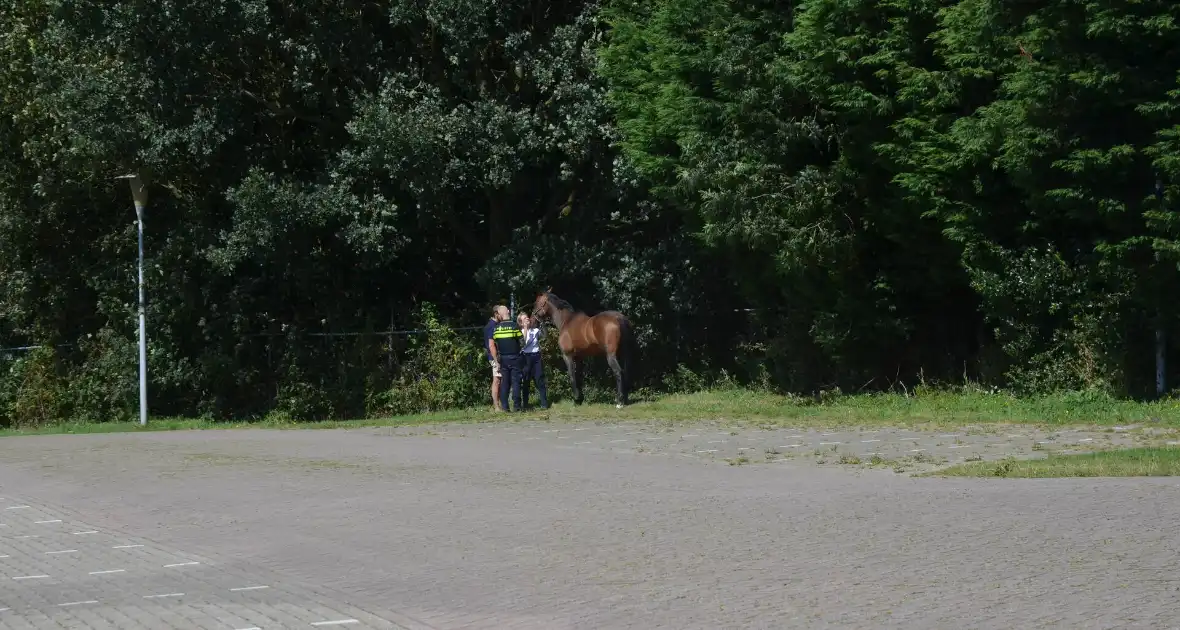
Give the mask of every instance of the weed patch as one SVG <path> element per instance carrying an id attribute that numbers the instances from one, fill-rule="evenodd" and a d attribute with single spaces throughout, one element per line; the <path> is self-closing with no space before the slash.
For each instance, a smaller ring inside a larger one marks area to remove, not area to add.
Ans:
<path id="1" fill-rule="evenodd" d="M 1180 475 L 1180 448 L 1170 446 L 1114 450 L 1084 454 L 1052 455 L 1042 459 L 1022 460 L 1007 458 L 999 461 L 963 463 L 943 470 L 927 473 L 921 476 L 1026 478 L 1172 476 Z"/>

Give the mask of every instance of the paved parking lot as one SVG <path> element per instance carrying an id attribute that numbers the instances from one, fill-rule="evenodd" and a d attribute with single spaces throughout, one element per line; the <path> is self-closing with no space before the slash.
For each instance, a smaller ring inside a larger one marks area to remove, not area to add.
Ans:
<path id="1" fill-rule="evenodd" d="M 1076 453 L 1147 445 L 1180 444 L 1180 434 L 1173 430 L 1149 426 L 1123 426 L 1100 429 L 1068 428 L 1053 429 L 1006 425 L 968 425 L 937 430 L 873 429 L 752 428 L 713 423 L 677 425 L 654 422 L 636 423 L 558 423 L 526 421 L 492 424 L 463 424 L 385 429 L 387 435 L 492 438 L 595 451 L 603 450 L 680 456 L 739 465 L 750 463 L 807 463 L 819 465 L 883 465 L 901 472 L 923 472 L 966 461 L 992 461 L 1009 457 L 1036 458 L 1052 453 Z"/>
<path id="2" fill-rule="evenodd" d="M 757 430 L 709 424 L 666 426 L 658 423 L 564 424 L 525 421 L 472 425 L 319 431 L 225 431 L 26 437 L 0 439 L 0 612 L 0 628 L 668 628 L 1048 628 L 1180 628 L 1180 582 L 1173 575 L 1177 560 L 1180 482 L 1172 479 L 991 480 L 913 478 L 903 473 L 958 461 L 1163 441 L 1175 436 L 1134 427 L 1092 432 L 966 427 L 936 432 Z"/>

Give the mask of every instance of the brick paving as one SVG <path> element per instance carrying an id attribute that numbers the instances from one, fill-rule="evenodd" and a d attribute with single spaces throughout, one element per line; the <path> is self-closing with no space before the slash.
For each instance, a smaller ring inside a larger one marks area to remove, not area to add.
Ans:
<path id="1" fill-rule="evenodd" d="M 0 592 L 0 628 L 82 627 L 87 628 L 185 628 L 316 627 L 315 623 L 350 620 L 347 626 L 381 628 L 401 627 L 371 613 L 292 586 L 278 583 L 271 577 L 242 570 L 232 564 L 181 551 L 114 529 L 93 526 L 69 512 L 6 491 L 0 502 L 0 579 L 8 582 Z"/>
<path id="2" fill-rule="evenodd" d="M 970 425 L 934 431 L 891 428 L 822 430 L 785 427 L 762 429 L 713 423 L 674 425 L 659 423 L 560 423 L 526 421 L 502 424 L 453 425 L 383 429 L 385 436 L 432 435 L 442 437 L 473 437 L 550 443 L 559 447 L 685 456 L 734 464 L 786 462 L 825 465 L 875 465 L 884 465 L 906 473 L 923 472 L 962 462 L 999 460 L 1007 457 L 1040 458 L 1052 453 L 1076 453 L 1147 445 L 1180 444 L 1180 433 L 1173 429 L 1133 425 L 1099 429 L 1069 428 L 1050 429 L 1018 425 Z"/>
<path id="3" fill-rule="evenodd" d="M 714 423 L 668 426 L 659 423 L 557 424 L 529 420 L 510 423 L 322 431 L 217 431 L 4 438 L 0 447 L 0 628 L 678 628 L 1180 628 L 1180 582 L 1176 578 L 1180 481 L 1172 479 L 1007 480 L 914 478 L 903 473 L 959 461 L 1171 441 L 1173 434 L 1137 426 L 1105 431 L 964 427 L 934 432 L 733 428 Z"/>

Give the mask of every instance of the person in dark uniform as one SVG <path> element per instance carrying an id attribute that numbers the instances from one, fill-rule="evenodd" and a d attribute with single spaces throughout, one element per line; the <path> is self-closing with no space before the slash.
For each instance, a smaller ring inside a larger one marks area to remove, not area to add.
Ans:
<path id="1" fill-rule="evenodd" d="M 500 306 L 501 311 L 497 313 L 500 320 L 493 329 L 491 347 L 493 358 L 499 366 L 501 376 L 500 383 L 500 404 L 503 411 L 509 411 L 509 390 L 511 391 L 513 407 L 517 411 L 523 411 L 521 398 L 523 333 L 511 317 L 507 307 Z"/>

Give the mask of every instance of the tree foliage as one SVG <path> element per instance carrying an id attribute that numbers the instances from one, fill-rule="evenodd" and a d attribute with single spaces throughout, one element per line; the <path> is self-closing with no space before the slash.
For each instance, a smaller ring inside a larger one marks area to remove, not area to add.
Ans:
<path id="1" fill-rule="evenodd" d="M 603 0 L 558 4 L 529 0 L 393 0 L 298 6 L 256 0 L 96 3 L 89 0 L 3 0 L 0 11 L 0 263 L 0 347 L 47 345 L 57 350 L 6 355 L 0 387 L 0 423 L 127 417 L 134 408 L 135 225 L 126 184 L 114 177 L 135 170 L 148 176 L 152 194 L 145 224 L 153 412 L 242 416 L 278 413 L 306 419 L 472 403 L 481 375 L 450 352 L 416 351 L 392 331 L 427 322 L 478 326 L 493 302 L 526 301 L 547 285 L 585 309 L 616 308 L 635 319 L 643 346 L 643 382 L 655 386 L 673 373 L 727 369 L 792 390 L 884 388 L 919 379 L 974 379 L 1027 391 L 1092 388 L 1133 396 L 1152 392 L 1155 334 L 1176 335 L 1177 312 L 1167 295 L 1180 263 L 1180 7 L 1167 1 L 811 0 L 789 3 L 712 0 Z M 445 392 L 411 372 L 447 374 Z"/>

